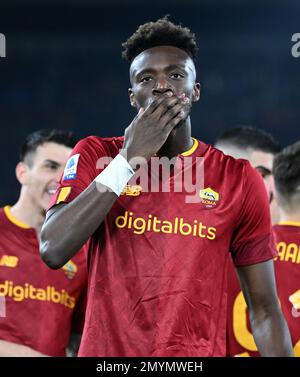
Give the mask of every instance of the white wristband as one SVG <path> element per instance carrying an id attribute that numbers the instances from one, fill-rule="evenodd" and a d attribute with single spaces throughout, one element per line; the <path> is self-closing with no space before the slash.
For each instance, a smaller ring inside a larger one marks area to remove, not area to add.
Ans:
<path id="1" fill-rule="evenodd" d="M 100 183 L 104 185 L 110 189 L 114 192 L 119 196 L 127 183 L 134 174 L 135 173 L 131 166 L 128 162 L 122 155 L 118 154 L 109 164 L 94 180 L 96 183 Z"/>

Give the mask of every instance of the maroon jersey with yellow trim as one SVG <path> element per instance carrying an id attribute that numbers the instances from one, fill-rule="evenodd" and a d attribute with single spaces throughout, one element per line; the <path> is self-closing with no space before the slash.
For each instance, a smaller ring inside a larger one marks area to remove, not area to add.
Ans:
<path id="1" fill-rule="evenodd" d="M 8 206 L 0 209 L 0 297 L 1 301 L 0 330 L 0 339 L 27 346 L 48 356 L 65 356 L 66 347 L 69 341 L 73 320 L 78 332 L 78 325 L 82 318 L 82 312 L 79 318 L 73 318 L 73 314 L 77 309 L 79 312 L 78 302 L 86 292 L 87 275 L 86 258 L 82 250 L 60 270 L 52 270 L 46 266 L 40 258 L 38 240 L 35 230 L 20 222 L 13 217 Z"/>
<path id="2" fill-rule="evenodd" d="M 285 317 L 291 334 L 295 355 L 300 357 L 300 223 L 283 223 L 273 227 L 278 256 L 275 260 L 275 271 L 277 290 L 282 310 Z M 227 336 L 228 342 L 228 348 L 227 352 L 229 356 L 260 356 L 257 350 L 251 330 L 249 322 L 249 317 L 246 303 L 240 287 L 232 262 L 229 266 L 228 278 L 229 276 L 228 304 L 228 332 Z"/>
<path id="3" fill-rule="evenodd" d="M 295 355 L 299 357 L 300 355 L 300 223 L 292 222 L 283 222 L 273 227 L 276 244 L 277 246 L 278 256 L 275 261 L 275 268 L 277 288 L 282 310 L 287 322 L 291 334 Z"/>
<path id="4" fill-rule="evenodd" d="M 88 241 L 89 283 L 86 318 L 79 356 L 223 356 L 226 351 L 226 327 L 227 261 L 231 252 L 236 265 L 241 266 L 265 261 L 274 257 L 275 253 L 269 217 L 264 214 L 268 212 L 268 201 L 263 181 L 256 171 L 244 160 L 237 160 L 195 139 L 192 149 L 177 156 L 175 166 L 179 166 L 168 178 L 172 192 L 149 192 L 144 180 L 134 186 L 129 182 L 101 225 Z M 72 201 L 86 188 L 101 171 L 102 163 L 99 159 L 105 156 L 116 157 L 123 143 L 123 138 L 102 138 L 91 136 L 79 142 L 68 162 L 53 204 Z M 185 161 L 195 177 L 199 168 L 199 156 L 204 167 L 204 188 L 195 193 L 202 199 L 195 203 L 186 203 L 187 192 L 184 187 L 182 192 L 174 192 L 173 187 L 177 172 L 182 173 Z"/>

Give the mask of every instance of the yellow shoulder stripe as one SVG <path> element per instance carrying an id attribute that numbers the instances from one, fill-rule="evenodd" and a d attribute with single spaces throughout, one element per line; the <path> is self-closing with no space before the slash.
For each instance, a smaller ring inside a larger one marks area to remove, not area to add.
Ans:
<path id="1" fill-rule="evenodd" d="M 282 225 L 295 226 L 300 227 L 300 222 L 294 221 L 281 221 L 283 222 L 279 222 L 278 225 Z"/>
<path id="2" fill-rule="evenodd" d="M 64 202 L 67 198 L 69 195 L 71 191 L 71 187 L 65 187 L 61 188 L 60 192 L 56 201 L 56 204 L 59 204 L 60 202 Z"/>

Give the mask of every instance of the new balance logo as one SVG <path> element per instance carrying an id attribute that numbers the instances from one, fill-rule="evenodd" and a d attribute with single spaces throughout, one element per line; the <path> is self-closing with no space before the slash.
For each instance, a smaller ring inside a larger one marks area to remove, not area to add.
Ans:
<path id="1" fill-rule="evenodd" d="M 138 185 L 126 185 L 123 190 L 121 194 L 121 195 L 134 196 L 138 196 L 140 195 L 142 191 L 142 187 Z"/>
<path id="2" fill-rule="evenodd" d="M 13 268 L 17 266 L 19 258 L 15 256 L 3 255 L 0 259 L 0 266 L 4 266 Z"/>

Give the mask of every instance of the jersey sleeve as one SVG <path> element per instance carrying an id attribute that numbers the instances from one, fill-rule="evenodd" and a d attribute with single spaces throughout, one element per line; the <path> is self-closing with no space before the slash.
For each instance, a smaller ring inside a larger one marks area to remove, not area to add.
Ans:
<path id="1" fill-rule="evenodd" d="M 277 254 L 274 242 L 271 224 L 269 203 L 266 189 L 262 178 L 256 170 L 250 166 L 249 162 L 245 162 L 242 181 L 242 187 L 240 200 L 241 204 L 239 215 L 237 219 L 237 226 L 234 232 L 233 239 L 231 245 L 231 253 L 235 266 L 244 266 L 263 262 L 274 258 Z"/>
<path id="2" fill-rule="evenodd" d="M 85 190 L 94 179 L 101 171 L 97 167 L 98 158 L 104 157 L 108 154 L 102 144 L 94 142 L 92 138 L 90 137 L 80 141 L 73 150 L 68 160 L 58 186 L 56 193 L 53 197 L 50 204 L 49 209 L 62 202 L 68 203 L 75 199 L 79 194 Z"/>

